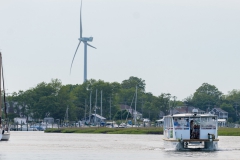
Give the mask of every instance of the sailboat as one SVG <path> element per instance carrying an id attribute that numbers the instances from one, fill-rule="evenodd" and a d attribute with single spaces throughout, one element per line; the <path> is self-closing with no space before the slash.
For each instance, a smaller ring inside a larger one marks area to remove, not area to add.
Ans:
<path id="1" fill-rule="evenodd" d="M 1 80 L 3 80 L 3 91 L 4 108 L 4 115 L 5 113 L 4 121 L 4 125 L 2 122 L 2 98 L 1 94 L 2 92 L 1 92 L 0 93 L 0 126 L 1 136 L 0 136 L 2 141 L 5 140 L 3 141 L 8 141 L 10 137 L 10 131 L 9 124 L 7 120 L 7 110 L 6 103 L 5 90 L 4 81 L 3 70 L 2 59 L 2 55 L 0 51 L 0 91 L 1 91 L 1 85 Z M 2 74 L 1 72 L 2 70 Z"/>

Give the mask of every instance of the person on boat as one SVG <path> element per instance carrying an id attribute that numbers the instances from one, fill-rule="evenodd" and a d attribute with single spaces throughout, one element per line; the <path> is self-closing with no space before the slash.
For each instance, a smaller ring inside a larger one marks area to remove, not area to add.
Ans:
<path id="1" fill-rule="evenodd" d="M 189 119 L 186 119 L 186 123 L 187 122 L 185 126 L 188 127 L 190 126 L 189 121 Z"/>
<path id="2" fill-rule="evenodd" d="M 178 119 L 174 119 L 174 126 L 179 126 L 179 124 L 177 120 Z"/>
<path id="3" fill-rule="evenodd" d="M 194 138 L 193 135 L 194 124 L 192 119 L 190 122 L 190 136 L 192 140 Z"/>

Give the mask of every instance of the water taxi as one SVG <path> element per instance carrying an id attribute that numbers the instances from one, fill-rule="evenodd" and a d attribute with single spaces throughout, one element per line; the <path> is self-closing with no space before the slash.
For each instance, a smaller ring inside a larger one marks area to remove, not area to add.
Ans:
<path id="1" fill-rule="evenodd" d="M 163 137 L 164 142 L 164 146 L 166 149 L 183 150 L 207 150 L 212 151 L 217 150 L 218 146 L 218 125 L 217 116 L 209 113 L 210 114 L 198 114 L 198 110 L 197 109 L 193 109 L 192 113 L 179 114 L 169 115 L 164 117 L 164 139 Z"/>

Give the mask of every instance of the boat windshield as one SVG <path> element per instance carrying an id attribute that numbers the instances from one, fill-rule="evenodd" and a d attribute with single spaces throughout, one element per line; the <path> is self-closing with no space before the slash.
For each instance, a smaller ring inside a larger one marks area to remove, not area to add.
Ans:
<path id="1" fill-rule="evenodd" d="M 174 128 L 178 129 L 183 128 L 181 129 L 186 129 L 192 126 L 192 128 L 215 128 L 217 124 L 217 119 L 214 117 L 200 117 L 202 118 L 198 117 L 174 117 L 173 120 Z"/>
<path id="2" fill-rule="evenodd" d="M 201 128 L 215 128 L 217 125 L 217 119 L 214 117 L 203 117 L 205 118 L 201 118 Z"/>
<path id="3" fill-rule="evenodd" d="M 189 117 L 188 119 L 188 117 L 180 118 L 174 117 L 173 120 L 174 124 L 174 128 L 186 128 L 190 127 Z"/>

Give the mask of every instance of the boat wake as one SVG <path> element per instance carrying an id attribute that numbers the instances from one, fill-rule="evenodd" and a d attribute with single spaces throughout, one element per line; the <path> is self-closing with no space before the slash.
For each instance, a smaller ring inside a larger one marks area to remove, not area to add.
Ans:
<path id="1" fill-rule="evenodd" d="M 142 148 L 145 150 L 152 150 L 157 151 L 164 150 L 166 148 L 162 147 L 157 148 L 153 147 L 149 147 L 151 148 Z"/>
<path id="2" fill-rule="evenodd" d="M 228 149 L 219 148 L 215 151 L 240 151 L 240 148 L 236 148 Z"/>

